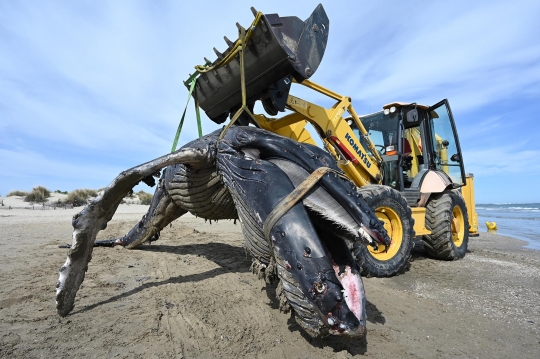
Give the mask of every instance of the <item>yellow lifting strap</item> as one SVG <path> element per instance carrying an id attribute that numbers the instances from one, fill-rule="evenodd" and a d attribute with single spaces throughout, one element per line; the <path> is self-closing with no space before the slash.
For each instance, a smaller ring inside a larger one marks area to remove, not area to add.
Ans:
<path id="1" fill-rule="evenodd" d="M 266 240 L 270 242 L 270 232 L 279 219 L 303 198 L 320 179 L 328 172 L 332 172 L 349 181 L 351 180 L 340 172 L 328 167 L 320 167 L 312 173 L 297 187 L 288 195 L 283 199 L 279 203 L 270 214 L 267 218 L 263 226 L 263 229 Z"/>
<path id="2" fill-rule="evenodd" d="M 242 101 L 242 106 L 235 114 L 230 121 L 225 127 L 218 138 L 218 142 L 222 140 L 229 128 L 233 125 L 243 112 L 246 112 L 253 120 L 255 124 L 256 122 L 254 116 L 247 106 L 246 85 L 245 74 L 244 55 L 244 51 L 246 46 L 242 44 L 247 44 L 247 36 L 244 28 L 240 27 L 239 32 L 240 32 L 239 39 L 236 44 L 241 44 L 238 46 L 235 45 L 236 52 L 239 52 L 240 60 L 241 87 Z M 253 24 L 248 33 L 252 31 Z M 256 20 L 260 18 L 258 13 Z M 219 64 L 215 65 L 218 66 Z"/>

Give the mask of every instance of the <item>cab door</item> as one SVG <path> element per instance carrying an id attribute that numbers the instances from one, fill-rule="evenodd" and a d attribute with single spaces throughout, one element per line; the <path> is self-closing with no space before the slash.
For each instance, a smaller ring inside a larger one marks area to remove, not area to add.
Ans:
<path id="1" fill-rule="evenodd" d="M 446 98 L 428 109 L 430 134 L 430 160 L 432 169 L 439 170 L 447 174 L 456 188 L 465 185 L 465 174 L 462 154 L 456 129 L 450 106 Z"/>

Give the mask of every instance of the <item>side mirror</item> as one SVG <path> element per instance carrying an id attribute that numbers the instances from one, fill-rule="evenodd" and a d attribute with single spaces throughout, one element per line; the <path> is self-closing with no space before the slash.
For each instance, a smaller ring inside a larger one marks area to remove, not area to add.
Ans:
<path id="1" fill-rule="evenodd" d="M 460 162 L 461 160 L 459 154 L 455 153 L 457 154 L 453 154 L 450 159 L 452 160 L 450 161 L 456 162 Z"/>
<path id="2" fill-rule="evenodd" d="M 418 112 L 416 108 L 415 109 L 409 110 L 407 113 L 406 118 L 407 122 L 411 123 L 419 121 L 418 120 Z"/>

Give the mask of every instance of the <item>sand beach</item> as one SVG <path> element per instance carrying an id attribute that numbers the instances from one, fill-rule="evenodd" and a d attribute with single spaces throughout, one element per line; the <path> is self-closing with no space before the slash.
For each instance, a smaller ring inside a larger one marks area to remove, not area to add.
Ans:
<path id="1" fill-rule="evenodd" d="M 244 249 L 240 225 L 227 220 L 211 224 L 190 215 L 184 216 L 163 231 L 160 240 L 135 251 L 122 248 L 95 248 L 86 278 L 80 290 L 72 313 L 63 319 L 56 314 L 54 299 L 58 270 L 65 260 L 67 250 L 58 248 L 60 244 L 71 243 L 71 217 L 83 208 L 49 210 L 29 209 L 20 197 L 1 197 L 5 204 L 0 211 L 0 357 L 11 358 L 350 358 L 540 358 L 540 251 L 522 248 L 525 242 L 507 237 L 484 233 L 470 240 L 469 252 L 463 260 L 452 262 L 437 261 L 425 257 L 420 250 L 415 252 L 409 271 L 394 278 L 364 278 L 367 297 L 368 328 L 366 340 L 353 341 L 332 337 L 312 339 L 305 335 L 288 314 L 281 313 L 275 298 L 275 285 L 267 285 L 250 272 L 250 261 Z M 148 206 L 122 204 L 106 230 L 100 232 L 98 239 L 122 236 L 143 216 Z"/>

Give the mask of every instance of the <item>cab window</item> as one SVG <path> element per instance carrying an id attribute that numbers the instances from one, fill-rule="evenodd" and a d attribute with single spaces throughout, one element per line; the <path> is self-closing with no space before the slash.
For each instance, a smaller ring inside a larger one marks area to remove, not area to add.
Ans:
<path id="1" fill-rule="evenodd" d="M 430 109 L 430 123 L 432 135 L 431 141 L 433 145 L 431 149 L 434 159 L 436 169 L 444 171 L 452 180 L 456 184 L 464 184 L 464 181 L 459 148 L 459 144 L 453 127 L 447 102 L 443 101 L 442 103 L 436 105 Z"/>

